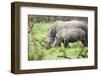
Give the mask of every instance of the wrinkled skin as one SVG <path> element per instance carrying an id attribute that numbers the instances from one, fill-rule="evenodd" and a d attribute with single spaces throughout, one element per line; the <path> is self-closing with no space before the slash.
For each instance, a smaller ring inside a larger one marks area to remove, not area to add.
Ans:
<path id="1" fill-rule="evenodd" d="M 47 48 L 50 48 L 53 43 L 55 40 L 56 34 L 62 29 L 67 28 L 65 29 L 74 28 L 79 28 L 85 31 L 86 34 L 84 35 L 86 35 L 85 38 L 87 41 L 88 43 L 87 34 L 88 36 L 88 31 L 87 24 L 85 22 L 76 20 L 73 20 L 69 21 L 56 21 L 51 27 L 48 32 L 48 41 Z"/>
<path id="2" fill-rule="evenodd" d="M 63 29 L 59 31 L 56 35 L 54 43 L 53 42 L 52 47 L 56 47 L 62 44 L 60 43 L 63 42 L 64 43 L 64 47 L 67 47 L 69 42 L 74 42 L 78 40 L 79 40 L 85 45 L 83 46 L 87 46 L 87 43 L 85 37 L 85 33 L 86 35 L 85 31 L 81 30 L 83 29 L 76 28 L 73 28 L 69 29 Z"/>

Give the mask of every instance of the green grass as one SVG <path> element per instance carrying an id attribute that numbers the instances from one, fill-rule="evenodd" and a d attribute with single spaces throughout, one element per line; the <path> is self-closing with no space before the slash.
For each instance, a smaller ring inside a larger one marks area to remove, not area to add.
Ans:
<path id="1" fill-rule="evenodd" d="M 41 41 L 42 40 L 45 38 L 47 38 L 47 33 L 49 27 L 51 27 L 47 25 L 51 25 L 51 23 L 39 23 L 35 24 L 35 27 L 33 28 L 33 32 L 34 32 L 36 38 Z"/>
<path id="2" fill-rule="evenodd" d="M 62 43 L 61 47 L 54 48 L 46 49 L 46 47 L 41 45 L 39 42 L 36 42 L 35 45 L 33 44 L 32 39 L 32 35 L 30 32 L 28 35 L 28 60 L 50 60 L 54 59 L 52 60 L 57 59 L 55 60 L 60 59 L 70 59 L 83 58 L 87 58 L 88 56 L 88 52 L 85 57 L 79 56 L 80 57 L 76 57 L 79 55 L 80 51 L 83 49 L 83 52 L 82 50 L 82 54 L 85 54 L 86 50 L 88 50 L 86 46 L 84 49 L 83 48 L 83 45 L 80 41 L 78 41 L 73 43 L 69 43 L 69 47 L 65 48 L 64 47 Z M 45 41 L 47 39 L 47 35 L 48 29 L 51 27 L 49 26 L 53 23 L 36 23 L 32 29 L 37 40 L 38 39 L 41 43 L 45 43 L 42 41 Z"/>

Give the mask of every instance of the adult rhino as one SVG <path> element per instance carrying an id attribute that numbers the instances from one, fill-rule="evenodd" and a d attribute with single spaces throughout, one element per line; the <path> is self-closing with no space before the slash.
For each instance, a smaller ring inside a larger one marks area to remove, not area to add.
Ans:
<path id="1" fill-rule="evenodd" d="M 87 40 L 88 32 L 88 28 L 87 24 L 83 21 L 76 20 L 73 20 L 69 21 L 58 21 L 54 22 L 50 29 L 49 29 L 48 33 L 47 37 L 48 35 L 48 41 L 47 48 L 50 48 L 54 41 L 57 33 L 58 32 L 62 29 L 67 28 L 67 29 L 70 28 L 79 28 L 85 31 L 86 35 L 85 38 L 86 36 L 86 41 L 88 44 L 88 38 Z"/>

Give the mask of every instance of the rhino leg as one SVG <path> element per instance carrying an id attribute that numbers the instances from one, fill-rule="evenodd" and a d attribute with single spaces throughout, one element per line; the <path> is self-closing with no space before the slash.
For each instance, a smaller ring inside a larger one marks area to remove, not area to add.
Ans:
<path id="1" fill-rule="evenodd" d="M 86 42 L 86 46 L 88 47 L 88 34 L 86 34 L 85 38 Z"/>
<path id="2" fill-rule="evenodd" d="M 84 45 L 85 46 L 87 46 L 88 45 L 85 37 L 83 37 L 81 41 Z"/>
<path id="3" fill-rule="evenodd" d="M 65 49 L 67 47 L 69 43 L 67 39 L 66 41 L 63 42 L 64 44 Z"/>

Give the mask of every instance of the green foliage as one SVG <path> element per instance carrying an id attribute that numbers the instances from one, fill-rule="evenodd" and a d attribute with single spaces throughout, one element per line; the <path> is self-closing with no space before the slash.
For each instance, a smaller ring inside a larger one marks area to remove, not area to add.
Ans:
<path id="1" fill-rule="evenodd" d="M 33 31 L 35 35 L 36 38 L 41 41 L 46 39 L 47 37 L 47 32 L 50 27 L 51 26 L 47 26 L 52 24 L 50 23 L 36 23 L 34 26 Z"/>
<path id="2" fill-rule="evenodd" d="M 28 60 L 48 60 L 57 59 L 55 60 L 60 59 L 76 59 L 79 54 L 81 50 L 83 49 L 82 53 L 84 55 L 86 53 L 86 56 L 85 57 L 79 56 L 79 58 L 87 58 L 88 56 L 88 52 L 87 54 L 86 51 L 88 50 L 86 46 L 84 49 L 83 48 L 83 44 L 79 41 L 73 43 L 69 43 L 69 47 L 65 48 L 64 47 L 63 42 L 60 47 L 54 48 L 46 49 L 46 45 L 45 47 L 46 43 L 43 41 L 46 41 L 47 37 L 47 33 L 49 28 L 50 28 L 51 23 L 36 23 L 32 29 L 37 40 L 40 40 L 38 41 L 34 44 L 33 44 L 32 40 L 32 36 L 30 32 L 28 35 Z"/>

